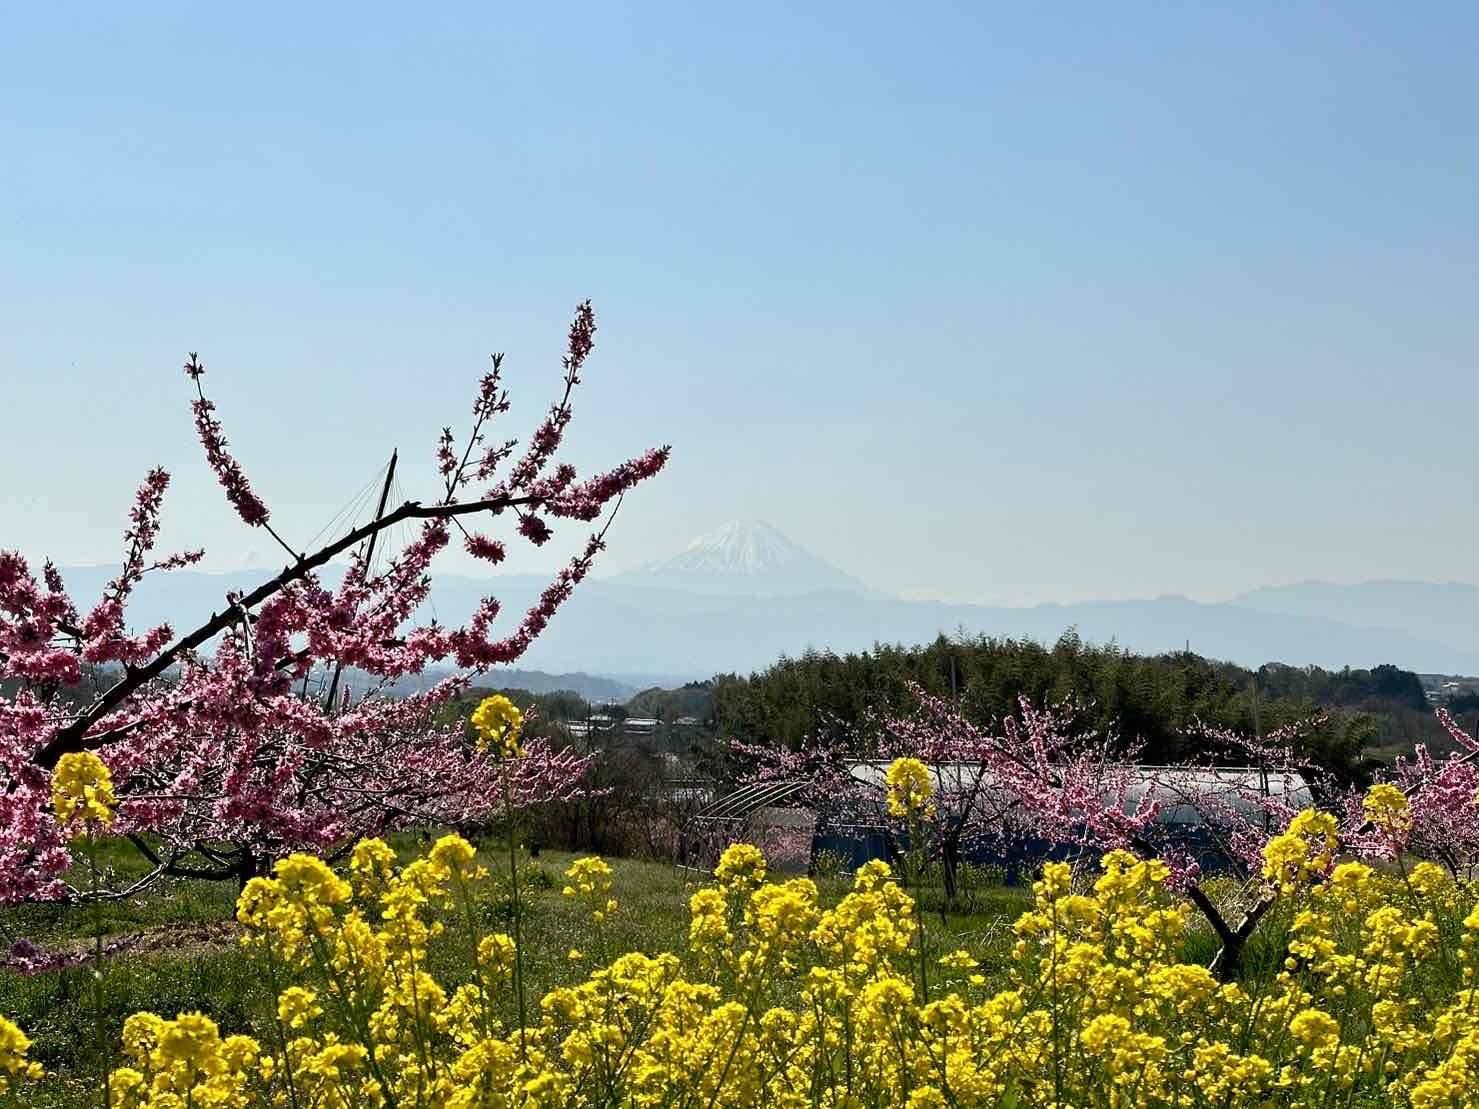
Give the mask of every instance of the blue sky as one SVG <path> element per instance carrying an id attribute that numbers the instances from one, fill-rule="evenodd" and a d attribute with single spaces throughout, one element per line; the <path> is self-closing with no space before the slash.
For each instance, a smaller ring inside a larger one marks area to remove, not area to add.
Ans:
<path id="1" fill-rule="evenodd" d="M 514 434 L 525 433 L 552 396 L 570 306 L 590 295 L 602 328 L 572 429 L 571 457 L 586 471 L 666 440 L 676 447 L 671 470 L 629 500 L 614 531 L 608 571 L 660 556 L 730 517 L 761 517 L 875 587 L 998 602 L 1186 593 L 1207 598 L 1301 577 L 1475 579 L 1479 318 L 1478 8 L 1459 4 L 1184 5 L 755 5 L 249 5 L 15 6 L 0 37 L 0 151 L 0 544 L 71 563 L 111 560 L 131 490 L 152 463 L 175 473 L 166 542 L 209 547 L 215 567 L 270 562 L 269 547 L 235 523 L 205 472 L 190 430 L 183 353 L 199 349 L 234 446 L 291 539 L 312 537 L 400 446 L 405 492 L 431 491 L 431 448 L 438 428 L 463 416 L 489 351 L 507 350 Z M 549 567 L 552 552 L 518 552 L 513 569 Z"/>

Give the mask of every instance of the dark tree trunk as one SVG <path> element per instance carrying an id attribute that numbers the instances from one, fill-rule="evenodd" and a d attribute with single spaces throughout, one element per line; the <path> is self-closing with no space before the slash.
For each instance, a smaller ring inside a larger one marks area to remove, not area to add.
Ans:
<path id="1" fill-rule="evenodd" d="M 959 843 L 957 838 L 951 837 L 943 841 L 941 852 L 943 877 L 946 897 L 949 901 L 954 902 L 958 895 L 958 884 L 957 873 L 959 862 Z"/>

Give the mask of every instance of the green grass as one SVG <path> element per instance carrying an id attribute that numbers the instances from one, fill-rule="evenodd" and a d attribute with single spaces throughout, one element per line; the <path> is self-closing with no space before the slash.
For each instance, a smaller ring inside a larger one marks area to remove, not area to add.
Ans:
<path id="1" fill-rule="evenodd" d="M 235 945 L 231 923 L 236 892 L 233 884 L 172 880 L 126 902 L 83 907 L 32 905 L 0 910 L 0 925 L 9 941 L 21 935 L 54 948 L 88 948 L 97 930 L 111 937 L 143 933 L 148 942 L 105 961 L 101 1023 L 117 1052 L 117 1035 L 126 1016 L 144 1008 L 167 1016 L 198 1009 L 218 1021 L 224 1033 L 255 1032 L 270 1000 L 251 959 Z M 33 1054 L 53 1075 L 26 1093 L 28 1105 L 68 1109 L 96 1103 L 96 1075 L 101 1062 L 91 966 L 31 976 L 0 971 L 0 1009 L 34 1038 Z M 550 988 L 582 980 L 597 957 L 587 908 L 561 894 L 564 870 L 576 856 L 548 851 L 523 863 L 520 876 L 526 895 L 524 954 L 531 1019 L 537 1019 L 538 999 Z M 650 861 L 612 859 L 614 894 L 621 908 L 604 928 L 607 951 L 683 952 L 687 949 L 688 898 L 705 880 L 701 874 Z M 959 912 L 946 912 L 937 893 L 923 898 L 931 953 L 940 954 L 963 946 L 975 951 L 990 979 L 1000 979 L 1012 939 L 1009 925 L 1027 904 L 1027 891 L 975 884 Z M 448 988 L 466 979 L 470 951 L 466 927 L 450 920 L 446 931 L 430 952 L 431 970 Z M 507 896 L 494 888 L 478 906 L 478 932 L 511 931 Z M 138 870 L 126 845 L 103 844 L 99 856 L 116 875 Z M 480 846 L 481 860 L 501 879 L 507 874 L 506 850 L 494 840 Z M 822 877 L 818 883 L 824 905 L 835 904 L 851 885 L 846 877 Z M 425 849 L 430 836 L 397 836 L 396 845 L 406 859 Z M 573 947 L 588 956 L 578 963 L 567 956 Z M 506 1019 L 516 1019 L 513 998 L 508 997 Z"/>
<path id="2" fill-rule="evenodd" d="M 233 883 L 174 879 L 163 879 L 136 898 L 82 907 L 56 903 L 41 903 L 0 909 L 0 934 L 8 944 L 21 936 L 48 947 L 68 947 L 81 940 L 89 940 L 100 930 L 109 937 L 199 922 L 231 919 L 237 890 Z M 96 846 L 97 862 L 105 886 L 121 889 L 150 869 L 142 857 L 126 840 L 101 840 Z M 88 887 L 87 867 L 79 862 L 67 879 L 79 888 Z"/>

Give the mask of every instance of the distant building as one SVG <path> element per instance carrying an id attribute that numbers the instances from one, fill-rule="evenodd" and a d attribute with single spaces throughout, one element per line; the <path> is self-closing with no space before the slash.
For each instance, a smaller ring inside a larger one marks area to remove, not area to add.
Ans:
<path id="1" fill-rule="evenodd" d="M 1425 695 L 1429 703 L 1435 705 L 1447 705 L 1462 695 L 1476 693 L 1476 683 L 1471 680 L 1446 680 L 1435 686 L 1425 689 Z"/>

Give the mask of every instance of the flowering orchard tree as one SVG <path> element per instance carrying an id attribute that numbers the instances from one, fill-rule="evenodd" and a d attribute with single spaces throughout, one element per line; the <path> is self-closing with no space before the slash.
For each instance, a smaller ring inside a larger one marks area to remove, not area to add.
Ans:
<path id="1" fill-rule="evenodd" d="M 1363 829 L 1368 852 L 1393 855 L 1405 849 L 1442 863 L 1455 878 L 1467 880 L 1479 878 L 1479 765 L 1479 740 L 1462 730 L 1444 707 L 1437 710 L 1437 717 L 1454 741 L 1456 749 L 1444 758 L 1435 758 L 1424 745 L 1418 745 L 1412 757 L 1396 760 L 1389 781 L 1409 799 L 1409 816 L 1394 828 L 1376 827 Z"/>
<path id="2" fill-rule="evenodd" d="M 1203 913 L 1222 945 L 1212 970 L 1229 975 L 1259 922 L 1294 879 L 1327 875 L 1339 851 L 1370 860 L 1396 861 L 1411 850 L 1443 861 L 1455 876 L 1469 875 L 1479 861 L 1479 742 L 1463 733 L 1441 709 L 1440 717 L 1460 748 L 1441 764 L 1420 748 L 1413 760 L 1399 761 L 1389 781 L 1343 798 L 1344 819 L 1311 811 L 1311 788 L 1327 800 L 1339 800 L 1336 782 L 1296 757 L 1295 742 L 1322 723 L 1318 717 L 1256 739 L 1219 729 L 1201 729 L 1209 761 L 1203 765 L 1147 766 L 1136 764 L 1137 748 L 1104 736 L 1077 736 L 1062 712 L 1021 703 L 1019 718 L 1008 718 L 999 732 L 978 728 L 962 717 L 952 702 L 915 688 L 918 712 L 887 724 L 895 752 L 920 759 L 932 768 L 936 791 L 926 826 L 950 873 L 952 853 L 963 839 L 1021 840 L 1105 852 L 1124 849 L 1165 864 L 1170 888 L 1179 889 Z M 1202 886 L 1197 850 L 1214 852 L 1251 884 L 1237 924 L 1230 921 Z"/>
<path id="3" fill-rule="evenodd" d="M 912 813 L 929 850 L 941 859 L 947 896 L 955 896 L 957 868 L 967 848 L 988 841 L 1001 845 L 1033 839 L 1058 843 L 1078 842 L 1086 836 L 1117 841 L 1144 825 L 1146 802 L 1132 800 L 1134 750 L 1120 751 L 1111 736 L 1084 741 L 1068 725 L 1067 709 L 1038 709 L 1023 699 L 1020 718 L 1007 718 L 1001 734 L 977 727 L 960 715 L 952 703 L 911 684 L 919 709 L 911 716 L 881 720 L 851 749 L 828 743 L 807 743 L 797 752 L 737 743 L 734 748 L 753 762 L 749 781 L 803 781 L 798 801 L 817 811 L 821 829 L 882 822 L 893 831 L 899 814 L 889 812 L 889 787 L 880 765 L 896 758 L 917 759 L 930 768 L 933 796 L 929 808 Z M 1057 783 L 1053 792 L 1044 791 L 1038 784 L 1049 777 Z"/>
<path id="4" fill-rule="evenodd" d="M 460 822 L 570 793 L 586 760 L 533 742 L 516 758 L 466 742 L 460 729 L 436 726 L 435 711 L 467 684 L 461 676 L 400 702 L 383 695 L 389 682 L 442 662 L 473 672 L 518 659 L 588 573 L 623 494 L 664 467 L 670 449 L 653 449 L 585 480 L 557 456 L 572 415 L 572 395 L 593 345 L 595 321 L 588 301 L 578 307 L 568 335 L 562 393 L 525 444 L 491 436 L 509 407 L 498 354 L 474 395 L 470 427 L 461 440 L 444 428 L 434 452 L 440 487 L 433 499 L 406 501 L 312 552 L 294 549 L 229 447 L 215 406 L 203 390 L 204 365 L 192 353 L 184 368 L 192 387 L 195 430 L 229 503 L 246 527 L 267 532 L 289 555 L 285 567 L 253 590 L 225 595 L 219 608 L 182 635 L 168 624 L 135 632 L 125 618 L 130 596 L 144 576 L 198 563 L 202 550 L 154 556 L 168 473 L 149 472 L 130 512 L 120 572 L 84 612 L 49 561 L 36 573 L 18 551 L 0 554 L 0 902 L 67 895 L 61 877 L 71 863 L 67 834 L 51 813 L 52 771 L 64 755 L 94 751 L 109 768 L 119 799 L 113 830 L 130 836 L 154 864 L 144 883 L 164 874 L 245 878 L 293 847 L 329 852 L 365 835 L 412 821 Z M 430 589 L 429 567 L 456 536 L 470 555 L 493 566 L 504 560 L 507 546 L 487 530 L 499 524 L 538 547 L 561 521 L 594 521 L 609 518 L 510 629 L 498 630 L 499 602 L 487 596 L 464 627 L 412 622 Z M 306 697 L 307 675 L 346 667 L 366 671 L 381 683 L 362 699 Z M 372 556 L 376 536 L 402 522 L 419 522 L 419 532 L 379 570 Z M 348 557 L 348 569 L 333 588 L 319 574 L 337 556 Z"/>
<path id="5" fill-rule="evenodd" d="M 1086 733 L 1076 727 L 1068 706 L 1038 707 L 1023 698 L 1017 715 L 1004 720 L 999 729 L 979 727 L 962 716 L 953 701 L 912 686 L 918 707 L 912 715 L 880 721 L 879 739 L 863 757 L 875 771 L 881 759 L 917 760 L 930 770 L 930 804 L 911 808 L 906 828 L 895 803 L 897 791 L 882 774 L 855 769 L 860 753 L 815 745 L 794 753 L 741 748 L 755 759 L 754 780 L 804 780 L 803 802 L 817 806 L 824 824 L 874 823 L 924 839 L 921 847 L 941 860 L 947 897 L 955 895 L 956 869 L 970 847 L 989 843 L 1001 851 L 1022 850 L 1029 855 L 1128 850 L 1166 864 L 1168 883 L 1196 904 L 1223 944 L 1215 969 L 1228 974 L 1272 901 L 1261 894 L 1267 844 L 1287 828 L 1310 797 L 1300 786 L 1319 774 L 1296 759 L 1292 743 L 1320 720 L 1289 727 L 1257 741 L 1228 732 L 1204 728 L 1204 745 L 1252 769 L 1233 773 L 1210 765 L 1148 767 L 1138 763 L 1139 746 L 1110 734 Z M 1215 853 L 1260 886 L 1234 924 L 1201 887 L 1197 854 Z"/>
<path id="6" fill-rule="evenodd" d="M 1220 771 L 1211 765 L 1147 767 L 1137 763 L 1139 748 L 1108 735 L 1077 735 L 1062 710 L 1036 708 L 1023 699 L 1017 718 L 1007 718 L 999 732 L 973 727 L 948 700 L 915 689 L 920 708 L 913 716 L 891 722 L 890 732 L 925 759 L 948 758 L 975 765 L 1010 810 L 1004 815 L 964 809 L 956 819 L 973 835 L 1088 850 L 1096 854 L 1125 849 L 1166 864 L 1170 886 L 1183 892 L 1206 918 L 1222 944 L 1213 969 L 1222 974 L 1231 974 L 1248 940 L 1272 904 L 1271 897 L 1255 897 L 1234 924 L 1202 888 L 1195 848 L 1212 849 L 1244 876 L 1262 875 L 1267 842 L 1286 828 L 1308 797 L 1297 786 L 1315 772 L 1296 761 L 1291 742 L 1319 720 L 1292 726 L 1256 742 L 1231 732 L 1203 729 L 1209 751 L 1229 751 L 1257 773 Z"/>

